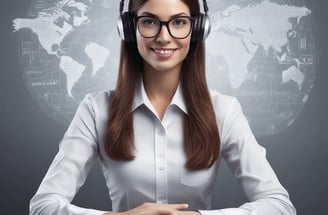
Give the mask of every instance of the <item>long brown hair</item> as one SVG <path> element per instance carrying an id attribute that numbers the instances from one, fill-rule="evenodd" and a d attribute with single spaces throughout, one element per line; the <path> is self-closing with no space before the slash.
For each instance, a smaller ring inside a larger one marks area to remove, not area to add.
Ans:
<path id="1" fill-rule="evenodd" d="M 186 167 L 191 170 L 205 169 L 211 167 L 220 155 L 220 141 L 218 127 L 216 122 L 216 118 L 206 81 L 205 68 L 205 48 L 204 43 L 198 44 L 192 42 L 190 45 L 190 52 L 187 59 L 183 63 L 182 67 L 181 80 L 182 88 L 188 111 L 184 118 L 184 145 L 185 153 L 187 158 Z M 108 156 L 113 160 L 128 161 L 134 159 L 134 141 L 133 118 L 132 108 L 136 87 L 141 78 L 143 69 L 143 60 L 138 52 L 136 43 L 131 43 L 122 41 L 118 79 L 114 95 L 112 96 L 109 110 L 109 117 L 105 139 L 105 149 Z M 188 6 L 193 17 L 200 13 L 200 9 L 198 0 L 181 0 Z M 136 13 L 148 0 L 130 0 L 129 7 L 129 12 Z"/>

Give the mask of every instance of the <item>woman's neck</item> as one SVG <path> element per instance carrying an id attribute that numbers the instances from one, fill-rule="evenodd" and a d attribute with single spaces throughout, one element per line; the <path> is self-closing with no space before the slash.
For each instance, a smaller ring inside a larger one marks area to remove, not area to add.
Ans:
<path id="1" fill-rule="evenodd" d="M 159 118 L 162 120 L 167 107 L 170 103 L 174 95 L 179 83 L 180 79 L 180 67 L 179 69 L 168 71 L 156 71 L 148 69 L 144 70 L 143 81 L 145 90 L 150 101 L 156 110 Z"/>

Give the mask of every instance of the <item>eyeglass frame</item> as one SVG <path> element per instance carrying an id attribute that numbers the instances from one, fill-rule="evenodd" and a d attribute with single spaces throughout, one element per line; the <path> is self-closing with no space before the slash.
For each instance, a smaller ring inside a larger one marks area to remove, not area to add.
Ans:
<path id="1" fill-rule="evenodd" d="M 175 16 L 171 18 L 167 21 L 162 21 L 155 16 L 147 15 L 143 15 L 141 16 L 136 16 L 134 17 L 134 21 L 135 29 L 139 29 L 138 30 L 139 31 L 141 36 L 145 38 L 153 38 L 157 37 L 160 33 L 162 29 L 163 25 L 166 26 L 170 36 L 175 39 L 184 39 L 188 37 L 191 33 L 193 28 L 194 22 L 194 18 L 189 16 Z M 157 33 L 153 36 L 149 37 L 142 35 L 140 31 L 138 25 L 138 21 L 140 18 L 144 18 L 145 17 L 149 17 L 158 20 L 159 24 L 159 29 Z M 169 25 L 170 22 L 178 18 L 188 18 L 190 21 L 190 29 L 188 33 L 185 37 L 176 37 L 173 35 L 172 34 Z"/>

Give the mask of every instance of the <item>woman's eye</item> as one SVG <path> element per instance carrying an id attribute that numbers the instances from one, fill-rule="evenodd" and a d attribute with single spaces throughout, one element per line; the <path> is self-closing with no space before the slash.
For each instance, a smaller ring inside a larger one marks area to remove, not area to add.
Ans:
<path id="1" fill-rule="evenodd" d="M 144 19 L 142 22 L 143 25 L 148 25 L 146 26 L 153 25 L 156 23 L 154 19 L 149 19 L 151 18 L 147 19 Z"/>
<path id="2" fill-rule="evenodd" d="M 185 19 L 175 19 L 173 22 L 173 24 L 178 26 L 185 25 L 187 23 Z"/>

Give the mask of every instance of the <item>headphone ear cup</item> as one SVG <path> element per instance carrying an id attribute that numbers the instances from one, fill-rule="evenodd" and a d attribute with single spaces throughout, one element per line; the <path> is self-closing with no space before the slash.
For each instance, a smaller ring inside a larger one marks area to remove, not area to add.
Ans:
<path id="1" fill-rule="evenodd" d="M 191 41 L 199 43 L 205 41 L 210 32 L 210 21 L 208 16 L 202 13 L 200 14 L 194 18 L 194 24 L 193 28 Z"/>
<path id="2" fill-rule="evenodd" d="M 193 28 L 191 41 L 197 43 L 202 41 L 203 37 L 203 14 L 201 14 L 197 15 L 194 19 L 194 23 Z"/>
<path id="3" fill-rule="evenodd" d="M 120 16 L 120 20 L 118 22 L 118 31 L 121 38 L 123 40 L 126 42 L 134 42 L 136 41 L 135 32 L 135 27 L 134 23 L 133 14 L 129 12 L 125 12 Z"/>
<path id="4" fill-rule="evenodd" d="M 208 15 L 203 15 L 203 39 L 201 40 L 205 41 L 209 35 L 211 31 L 211 28 L 210 19 Z"/>

